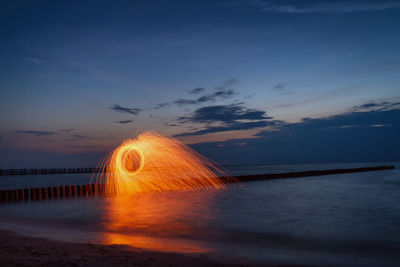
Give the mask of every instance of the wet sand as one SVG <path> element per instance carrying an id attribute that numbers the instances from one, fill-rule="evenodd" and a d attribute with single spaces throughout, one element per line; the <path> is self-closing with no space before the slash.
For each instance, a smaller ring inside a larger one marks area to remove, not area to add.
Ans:
<path id="1" fill-rule="evenodd" d="M 187 255 L 172 253 L 167 253 L 153 252 L 121 245 L 106 245 L 59 242 L 41 238 L 27 237 L 21 236 L 9 231 L 0 230 L 0 266 L 188 266 L 192 267 L 199 266 L 256 266 L 255 264 L 239 262 L 222 262 L 214 259 L 210 259 L 207 255 Z"/>

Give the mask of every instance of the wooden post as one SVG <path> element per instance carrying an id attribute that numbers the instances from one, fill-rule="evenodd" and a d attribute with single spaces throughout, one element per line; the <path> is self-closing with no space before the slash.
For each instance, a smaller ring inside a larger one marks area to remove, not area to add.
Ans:
<path id="1" fill-rule="evenodd" d="M 32 201 L 33 199 L 34 201 L 36 197 L 36 193 L 34 188 L 30 188 L 32 189 L 29 189 L 30 193 L 29 199 Z"/>
<path id="2" fill-rule="evenodd" d="M 66 187 L 64 186 L 60 186 L 59 188 L 60 192 L 60 196 L 61 198 L 65 198 L 66 196 Z"/>
<path id="3" fill-rule="evenodd" d="M 41 188 L 42 198 L 42 200 L 47 199 L 47 188 Z"/>
<path id="4" fill-rule="evenodd" d="M 91 194 L 95 196 L 97 194 L 96 190 L 97 192 L 97 184 L 91 184 Z"/>
<path id="5" fill-rule="evenodd" d="M 104 194 L 104 189 L 105 189 L 103 184 L 98 184 L 98 191 L 100 196 L 103 196 Z"/>
<path id="6" fill-rule="evenodd" d="M 54 186 L 53 189 L 53 194 L 54 198 L 59 198 L 59 187 L 58 186 Z"/>
<path id="7" fill-rule="evenodd" d="M 76 186 L 77 190 L 77 196 L 80 196 L 78 197 L 82 196 L 82 185 L 78 185 Z"/>
<path id="8" fill-rule="evenodd" d="M 53 199 L 54 196 L 53 191 L 53 187 L 48 187 L 47 190 L 48 199 Z"/>
<path id="9" fill-rule="evenodd" d="M 71 196 L 73 197 L 77 195 L 76 190 L 76 185 L 72 185 L 70 186 L 71 188 Z"/>
<path id="10" fill-rule="evenodd" d="M 19 201 L 23 200 L 23 190 L 21 189 L 17 189 L 19 190 L 14 190 L 14 201 Z"/>
<path id="11" fill-rule="evenodd" d="M 65 197 L 69 198 L 71 195 L 71 188 L 68 184 L 68 186 L 65 186 Z"/>
<path id="12" fill-rule="evenodd" d="M 41 188 L 36 188 L 36 200 L 41 200 L 42 199 L 42 195 Z"/>
<path id="13" fill-rule="evenodd" d="M 88 186 L 87 185 L 83 185 L 82 188 L 82 196 L 83 196 L 87 197 L 88 195 Z"/>
<path id="14" fill-rule="evenodd" d="M 24 197 L 23 195 L 24 201 L 28 201 L 30 196 L 29 195 L 29 191 L 31 190 L 27 189 L 24 189 Z"/>
<path id="15" fill-rule="evenodd" d="M 7 196 L 8 202 L 12 202 L 13 200 L 13 190 L 7 190 Z"/>
<path id="16" fill-rule="evenodd" d="M 1 202 L 7 202 L 8 200 L 7 191 L 5 190 L 1 190 L 0 193 L 0 198 Z"/>

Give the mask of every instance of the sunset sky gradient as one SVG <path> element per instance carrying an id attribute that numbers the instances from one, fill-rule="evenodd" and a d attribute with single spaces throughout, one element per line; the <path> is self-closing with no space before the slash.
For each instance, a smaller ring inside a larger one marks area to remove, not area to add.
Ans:
<path id="1" fill-rule="evenodd" d="M 211 1 L 1 1 L 0 10 L 0 168 L 23 167 L 74 167 L 93 166 L 106 153 L 128 138 L 132 138 L 144 131 L 153 130 L 170 137 L 174 137 L 221 163 L 284 163 L 400 160 L 400 26 L 400 1 L 252 1 L 222 0 Z"/>

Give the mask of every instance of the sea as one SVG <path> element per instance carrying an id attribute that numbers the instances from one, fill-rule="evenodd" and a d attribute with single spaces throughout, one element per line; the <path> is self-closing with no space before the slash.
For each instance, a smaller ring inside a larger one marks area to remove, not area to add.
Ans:
<path id="1" fill-rule="evenodd" d="M 319 164 L 273 165 L 233 165 L 224 167 L 233 175 L 241 175 L 346 168 L 387 165 L 395 165 L 395 169 L 391 170 L 248 182 L 228 185 L 226 189 L 206 189 L 190 191 L 147 193 L 114 197 L 100 197 L 76 198 L 17 203 L 0 203 L 0 229 L 10 230 L 23 235 L 72 242 L 108 244 L 121 244 L 153 251 L 181 253 L 214 258 L 222 261 L 285 265 L 290 264 L 336 266 L 400 266 L 400 162 L 378 162 L 373 163 Z M 88 184 L 92 174 L 57 174 L 52 175 L 0 176 L 0 190 L 78 184 Z"/>

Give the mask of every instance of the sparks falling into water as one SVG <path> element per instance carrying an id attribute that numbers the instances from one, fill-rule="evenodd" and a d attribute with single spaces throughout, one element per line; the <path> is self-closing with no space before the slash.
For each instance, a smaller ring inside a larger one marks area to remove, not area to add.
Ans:
<path id="1" fill-rule="evenodd" d="M 226 185 L 218 177 L 229 177 L 229 174 L 215 163 L 201 155 L 182 143 L 174 139 L 165 137 L 152 131 L 143 133 L 135 139 L 130 139 L 126 140 L 101 162 L 102 171 L 96 177 L 96 183 L 101 184 L 105 184 L 104 193 L 116 194 L 142 192 L 172 190 L 183 190 L 208 187 L 222 188 Z"/>

